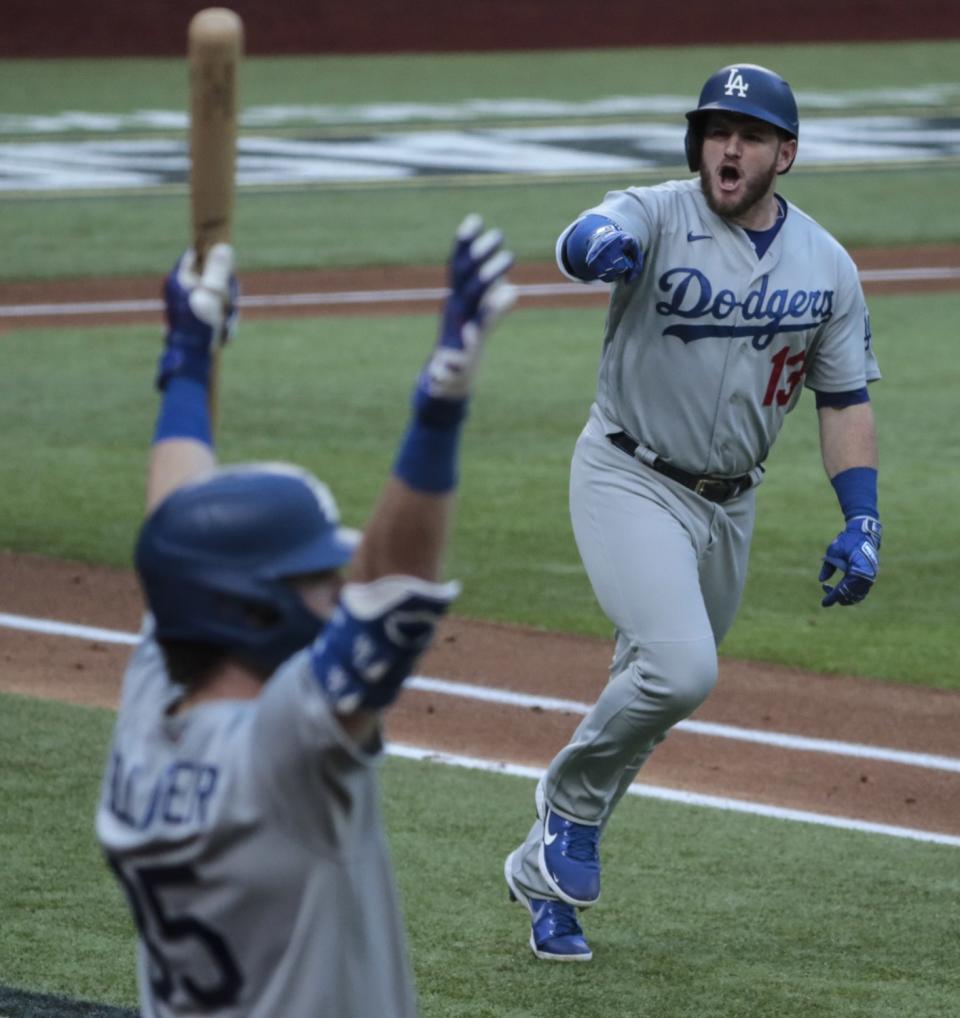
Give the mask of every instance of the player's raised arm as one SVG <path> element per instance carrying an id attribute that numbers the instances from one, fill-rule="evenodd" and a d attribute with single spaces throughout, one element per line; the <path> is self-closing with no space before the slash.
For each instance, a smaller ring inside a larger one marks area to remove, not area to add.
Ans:
<path id="1" fill-rule="evenodd" d="M 479 216 L 470 216 L 460 225 L 449 263 L 450 293 L 444 305 L 437 342 L 414 386 L 411 417 L 390 474 L 351 566 L 338 609 L 317 644 L 313 661 L 314 673 L 348 731 L 359 737 L 369 729 L 369 715 L 393 701 L 417 657 L 428 645 L 436 623 L 458 591 L 458 585 L 439 583 L 457 486 L 459 441 L 479 361 L 490 329 L 515 300 L 515 289 L 503 278 L 514 258 L 502 248 L 500 231 L 485 231 Z"/>
<path id="2" fill-rule="evenodd" d="M 195 256 L 192 250 L 185 252 L 165 280 L 164 295 L 167 324 L 164 346 L 158 365 L 156 384 L 162 395 L 148 466 L 146 503 L 148 512 L 174 490 L 209 474 L 217 466 L 208 397 L 211 380 L 212 348 L 232 335 L 236 320 L 237 286 L 233 273 L 234 255 L 230 244 L 218 244 L 212 247 L 205 260 L 202 276 L 195 271 Z"/>
<path id="3" fill-rule="evenodd" d="M 490 330 L 515 299 L 515 288 L 503 279 L 514 258 L 501 248 L 502 236 L 499 230 L 485 231 L 480 217 L 472 214 L 459 227 L 448 265 L 450 292 L 443 309 L 436 344 L 415 383 L 412 399 L 412 414 L 392 469 L 351 567 L 350 579 L 362 582 L 399 572 L 431 580 L 438 580 L 457 483 L 459 441 L 481 355 Z"/>

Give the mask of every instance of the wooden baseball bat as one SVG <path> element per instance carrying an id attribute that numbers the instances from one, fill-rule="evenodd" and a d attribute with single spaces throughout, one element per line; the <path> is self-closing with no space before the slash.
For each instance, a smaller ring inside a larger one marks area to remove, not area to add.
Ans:
<path id="1" fill-rule="evenodd" d="M 190 77 L 190 185 L 193 246 L 197 254 L 197 271 L 202 271 L 204 256 L 214 243 L 231 241 L 234 200 L 238 91 L 238 71 L 243 49 L 243 23 L 236 13 L 226 8 L 212 7 L 200 11 L 190 20 L 188 31 L 188 57 Z M 212 426 L 216 424 L 218 399 L 219 350 L 216 346 L 212 352 L 209 403 Z"/>

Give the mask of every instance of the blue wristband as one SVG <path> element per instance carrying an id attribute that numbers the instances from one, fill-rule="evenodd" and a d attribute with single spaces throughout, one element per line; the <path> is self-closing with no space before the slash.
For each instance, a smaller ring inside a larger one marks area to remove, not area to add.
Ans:
<path id="1" fill-rule="evenodd" d="M 452 491 L 457 485 L 457 463 L 461 428 L 467 412 L 468 400 L 450 400 L 431 397 L 418 388 L 413 398 L 414 414 L 402 441 L 393 468 L 393 473 L 415 490 L 436 494 Z"/>
<path id="2" fill-rule="evenodd" d="M 457 457 L 460 433 L 459 429 L 439 429 L 426 426 L 414 420 L 409 427 L 401 444 L 393 469 L 394 474 L 415 490 L 435 494 L 442 494 L 453 490 L 457 483 Z"/>
<path id="3" fill-rule="evenodd" d="M 839 472 L 831 480 L 846 521 L 858 516 L 869 516 L 879 520 L 878 508 L 878 473 L 876 469 L 868 467 L 855 467 Z"/>
<path id="4" fill-rule="evenodd" d="M 154 443 L 170 439 L 193 439 L 212 447 L 213 439 L 206 386 L 191 378 L 175 375 L 166 382 L 154 434 Z"/>

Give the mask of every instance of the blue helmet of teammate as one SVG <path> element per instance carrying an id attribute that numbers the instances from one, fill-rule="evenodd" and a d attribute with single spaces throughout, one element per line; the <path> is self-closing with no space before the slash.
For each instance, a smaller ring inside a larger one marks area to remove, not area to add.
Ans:
<path id="1" fill-rule="evenodd" d="M 705 123 L 710 111 L 724 111 L 749 116 L 773 125 L 795 139 L 799 137 L 799 121 L 796 100 L 788 83 L 773 71 L 755 64 L 735 64 L 720 69 L 706 81 L 701 91 L 697 108 L 687 113 L 688 127 L 685 140 L 687 160 L 691 171 L 699 171 Z"/>
<path id="2" fill-rule="evenodd" d="M 337 507 L 328 488 L 307 471 L 283 464 L 253 464 L 220 470 L 205 480 L 177 489 L 157 506 L 142 525 L 135 551 L 135 565 L 148 606 L 155 619 L 156 639 L 220 646 L 231 655 L 269 673 L 315 638 L 323 626 L 288 580 L 293 577 L 336 569 L 348 563 L 358 542 L 358 532 L 340 525 Z"/>

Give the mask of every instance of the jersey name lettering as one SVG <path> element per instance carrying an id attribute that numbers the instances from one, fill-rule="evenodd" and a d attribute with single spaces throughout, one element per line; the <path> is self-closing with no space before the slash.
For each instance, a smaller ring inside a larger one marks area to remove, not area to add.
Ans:
<path id="1" fill-rule="evenodd" d="M 181 761 L 172 762 L 150 786 L 145 785 L 142 769 L 139 765 L 126 766 L 122 754 L 114 752 L 112 761 L 109 808 L 119 821 L 137 830 L 144 830 L 157 820 L 174 825 L 206 822 L 209 800 L 216 788 L 218 769 L 212 765 Z"/>
<path id="2" fill-rule="evenodd" d="M 691 319 L 713 319 L 712 323 L 692 325 L 673 324 L 664 329 L 663 335 L 676 337 L 687 343 L 706 338 L 751 337 L 754 349 L 764 350 L 778 334 L 804 331 L 816 328 L 832 318 L 833 290 L 778 289 L 769 292 L 769 277 L 764 274 L 758 288 L 749 291 L 741 302 L 732 290 L 722 289 L 715 293 L 709 278 L 697 268 L 680 267 L 663 272 L 658 281 L 658 288 L 671 297 L 657 303 L 656 310 L 659 315 Z M 752 324 L 724 325 L 718 324 L 737 312 L 741 323 Z"/>

